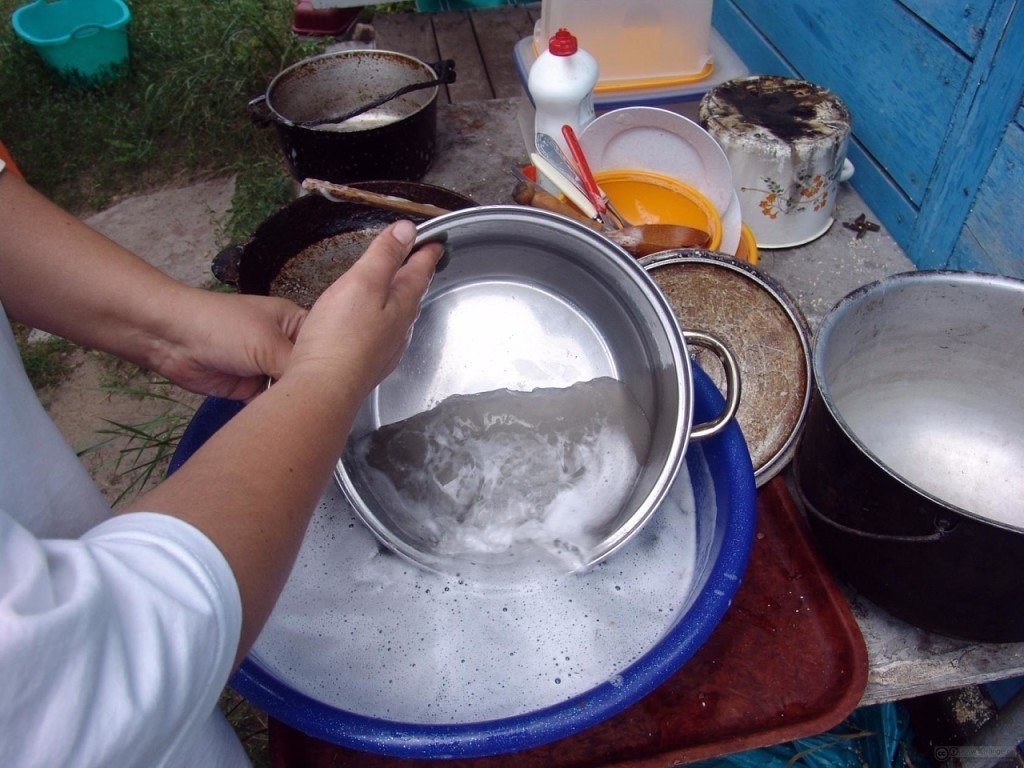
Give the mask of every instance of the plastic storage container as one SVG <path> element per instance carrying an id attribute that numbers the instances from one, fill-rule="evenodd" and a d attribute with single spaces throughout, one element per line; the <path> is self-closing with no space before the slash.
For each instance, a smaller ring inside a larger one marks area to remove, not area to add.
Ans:
<path id="1" fill-rule="evenodd" d="M 12 16 L 12 25 L 17 35 L 33 46 L 44 61 L 68 81 L 97 84 L 113 77 L 128 59 L 128 41 L 126 27 L 132 16 L 123 0 L 38 0 L 16 10 Z"/>
<path id="2" fill-rule="evenodd" d="M 712 58 L 709 46 L 713 0 L 543 0 L 540 18 L 534 27 L 534 55 L 544 50 L 548 39 L 561 27 L 568 28 L 577 36 L 580 46 L 595 56 L 601 67 L 601 78 L 596 89 L 598 94 L 639 87 L 664 87 L 682 84 L 707 77 L 712 70 Z"/>

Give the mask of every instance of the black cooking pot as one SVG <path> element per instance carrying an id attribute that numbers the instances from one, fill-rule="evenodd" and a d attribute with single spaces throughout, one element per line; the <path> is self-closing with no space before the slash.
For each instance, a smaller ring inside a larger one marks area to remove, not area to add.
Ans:
<path id="1" fill-rule="evenodd" d="M 282 151 L 294 179 L 317 178 L 339 183 L 380 179 L 419 180 L 433 161 L 436 139 L 437 100 L 439 85 L 455 80 L 454 62 L 446 61 L 432 66 L 403 53 L 375 50 L 347 50 L 304 59 L 277 74 L 264 94 L 249 102 L 250 115 L 256 124 L 275 126 Z M 339 123 L 336 119 L 405 87 L 414 89 Z"/>
<path id="2" fill-rule="evenodd" d="M 247 294 L 268 295 L 276 278 L 287 263 L 306 259 L 325 264 L 325 252 L 335 253 L 336 270 L 341 271 L 363 252 L 374 236 L 390 223 L 405 217 L 419 223 L 423 219 L 359 203 L 332 201 L 314 193 L 299 198 L 280 209 L 259 225 L 255 231 L 244 243 L 232 245 L 221 251 L 213 260 L 212 271 L 219 280 Z M 377 180 L 356 183 L 352 185 L 361 189 L 454 210 L 477 205 L 472 199 L 448 189 L 416 182 Z"/>
<path id="3" fill-rule="evenodd" d="M 898 617 L 922 629 L 971 640 L 1006 642 L 1024 639 L 1024 282 L 1004 277 L 934 271 L 898 275 L 860 289 L 843 299 L 826 317 L 816 335 L 813 364 L 817 387 L 793 462 L 795 484 L 822 553 L 839 574 L 860 592 Z"/>

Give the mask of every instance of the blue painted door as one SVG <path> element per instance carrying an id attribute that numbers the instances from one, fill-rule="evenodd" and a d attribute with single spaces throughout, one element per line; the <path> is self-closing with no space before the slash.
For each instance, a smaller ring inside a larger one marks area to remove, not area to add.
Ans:
<path id="1" fill-rule="evenodd" d="M 800 77 L 832 89 L 846 102 L 854 118 L 850 156 L 858 170 L 852 180 L 858 191 L 919 268 L 944 267 L 980 269 L 1024 276 L 1024 225 L 1019 212 L 1006 223 L 997 243 L 992 241 L 995 220 L 1002 220 L 1024 183 L 1019 147 L 1020 125 L 1016 120 L 1024 84 L 1024 12 L 1017 0 L 832 0 L 828 4 L 806 0 L 715 0 L 713 22 L 752 72 Z"/>

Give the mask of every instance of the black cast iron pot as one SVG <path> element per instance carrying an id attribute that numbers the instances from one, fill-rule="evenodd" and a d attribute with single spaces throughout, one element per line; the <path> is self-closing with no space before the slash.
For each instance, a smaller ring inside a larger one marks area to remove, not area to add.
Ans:
<path id="1" fill-rule="evenodd" d="M 376 179 L 419 180 L 433 161 L 436 142 L 437 100 L 440 84 L 455 81 L 454 63 L 448 60 L 432 66 L 403 53 L 375 50 L 347 50 L 304 59 L 277 74 L 264 94 L 249 102 L 250 117 L 259 125 L 274 125 L 282 151 L 294 179 L 317 178 L 338 183 Z M 341 122 L 332 121 L 407 86 L 415 89 Z"/>
<path id="2" fill-rule="evenodd" d="M 841 576 L 864 595 L 903 620 L 926 630 L 972 640 L 1004 642 L 1024 640 L 1024 282 L 999 276 L 934 271 L 900 274 L 865 287 L 844 298 L 826 317 L 816 335 L 812 364 L 817 386 L 793 464 L 796 487 L 823 555 Z"/>
<path id="3" fill-rule="evenodd" d="M 244 243 L 229 245 L 213 259 L 212 270 L 216 278 L 246 294 L 273 295 L 274 282 L 283 268 L 290 263 L 307 261 L 333 271 L 330 278 L 336 277 L 360 256 L 376 234 L 390 223 L 405 217 L 419 223 L 425 219 L 359 203 L 331 201 L 317 194 L 310 194 L 299 198 L 281 208 L 261 223 Z M 374 180 L 351 185 L 378 194 L 402 198 L 451 210 L 461 209 L 477 205 L 472 199 L 443 187 L 408 181 Z"/>

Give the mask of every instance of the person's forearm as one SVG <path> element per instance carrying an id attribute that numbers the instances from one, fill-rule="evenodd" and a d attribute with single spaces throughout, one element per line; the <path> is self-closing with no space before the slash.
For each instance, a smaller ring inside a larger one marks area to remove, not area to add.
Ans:
<path id="1" fill-rule="evenodd" d="M 243 626 L 237 662 L 241 660 L 258 635 L 291 569 L 310 517 L 344 446 L 359 398 L 338 374 L 329 385 L 315 376 L 289 374 L 246 407 L 212 437 L 169 479 L 131 504 L 129 510 L 164 512 L 188 521 L 204 532 L 224 554 L 236 576 L 243 604 Z"/>
<path id="2" fill-rule="evenodd" d="M 443 248 L 435 242 L 410 253 L 416 230 L 411 222 L 399 221 L 380 232 L 357 263 L 323 293 L 305 319 L 282 378 L 223 427 L 166 482 L 140 499 L 132 508 L 168 513 L 193 523 L 221 549 L 235 574 L 243 604 L 243 625 L 238 658 L 243 657 L 259 633 L 289 573 L 317 501 L 343 449 L 354 415 L 368 393 L 393 369 L 405 347 L 423 297 Z"/>
<path id="3" fill-rule="evenodd" d="M 166 325 L 167 316 L 192 289 L 179 283 L 58 207 L 12 174 L 0 172 L 0 297 L 8 314 L 19 321 L 93 347 L 103 349 L 144 365 L 159 355 L 162 326 Z"/>
<path id="4" fill-rule="evenodd" d="M 436 242 L 409 253 L 416 232 L 411 221 L 397 222 L 376 237 L 360 260 L 322 294 L 304 322 L 283 377 L 224 426 L 167 481 L 138 500 L 132 508 L 167 513 L 193 523 L 219 547 L 233 570 L 243 602 L 243 625 L 238 658 L 243 657 L 259 633 L 291 569 L 315 505 L 341 453 L 356 412 L 366 395 L 392 370 L 403 350 L 442 249 Z"/>

